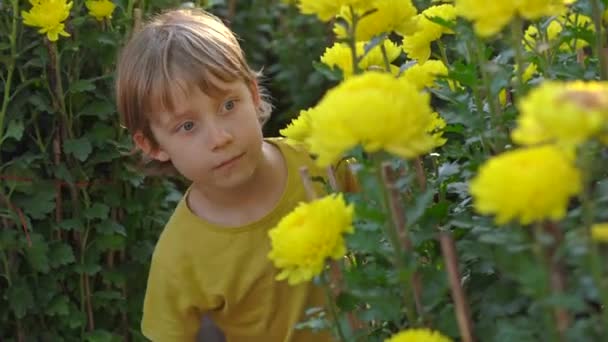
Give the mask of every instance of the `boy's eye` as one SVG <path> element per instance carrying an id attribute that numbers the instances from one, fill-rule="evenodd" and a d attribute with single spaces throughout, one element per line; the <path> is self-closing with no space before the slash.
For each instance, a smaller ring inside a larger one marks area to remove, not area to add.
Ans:
<path id="1" fill-rule="evenodd" d="M 224 105 L 224 109 L 229 111 L 233 109 L 235 105 L 235 100 L 227 100 Z"/>
<path id="2" fill-rule="evenodd" d="M 191 121 L 187 121 L 181 125 L 181 129 L 183 129 L 185 131 L 189 131 L 193 129 L 194 127 L 194 123 Z"/>

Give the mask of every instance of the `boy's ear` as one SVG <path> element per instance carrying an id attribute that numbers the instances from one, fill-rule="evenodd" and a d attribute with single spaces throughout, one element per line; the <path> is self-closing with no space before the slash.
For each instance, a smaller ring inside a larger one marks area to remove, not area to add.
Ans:
<path id="1" fill-rule="evenodd" d="M 249 86 L 254 104 L 257 106 L 259 106 L 261 101 L 258 84 L 256 80 L 253 80 Z"/>
<path id="2" fill-rule="evenodd" d="M 133 140 L 138 149 L 140 149 L 144 154 L 150 158 L 162 162 L 166 162 L 170 160 L 169 156 L 166 152 L 161 149 L 157 147 L 153 147 L 152 142 L 140 131 L 138 131 L 133 134 Z"/>

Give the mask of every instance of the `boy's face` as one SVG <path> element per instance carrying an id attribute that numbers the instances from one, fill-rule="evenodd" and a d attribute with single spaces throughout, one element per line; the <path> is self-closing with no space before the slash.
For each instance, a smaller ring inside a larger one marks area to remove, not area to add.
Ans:
<path id="1" fill-rule="evenodd" d="M 222 95 L 210 96 L 195 87 L 188 93 L 176 91 L 173 97 L 175 107 L 172 112 L 160 111 L 151 122 L 151 129 L 158 143 L 159 149 L 148 149 L 140 143 L 143 137 L 134 137 L 137 144 L 151 157 L 160 161 L 171 161 L 173 165 L 182 175 L 200 186 L 223 189 L 235 187 L 249 181 L 262 160 L 262 145 L 263 139 L 257 111 L 260 102 L 256 84 L 249 85 L 242 81 L 226 82 L 215 80 L 215 84 L 224 91 Z"/>

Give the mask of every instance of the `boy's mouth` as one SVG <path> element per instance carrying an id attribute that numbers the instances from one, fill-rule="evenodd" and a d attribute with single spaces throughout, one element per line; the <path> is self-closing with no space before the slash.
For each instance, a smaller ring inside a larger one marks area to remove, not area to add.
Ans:
<path id="1" fill-rule="evenodd" d="M 245 152 L 244 151 L 243 153 L 224 161 L 212 168 L 215 170 L 219 169 L 225 166 L 227 166 L 233 163 L 245 155 Z"/>

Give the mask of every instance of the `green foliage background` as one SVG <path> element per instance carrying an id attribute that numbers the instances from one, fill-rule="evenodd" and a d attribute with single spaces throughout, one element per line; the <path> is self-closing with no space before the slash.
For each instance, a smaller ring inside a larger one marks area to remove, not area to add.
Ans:
<path id="1" fill-rule="evenodd" d="M 57 41 L 57 65 L 54 59 L 52 45 L 34 29 L 22 24 L 21 11 L 31 9 L 28 1 L 0 1 L 0 98 L 6 106 L 2 114 L 4 124 L 0 128 L 0 341 L 106 341 L 143 340 L 138 328 L 150 257 L 159 233 L 180 197 L 184 184 L 179 181 L 145 176 L 137 169 L 137 158 L 131 155 L 132 147 L 129 136 L 120 125 L 114 102 L 113 74 L 117 52 L 132 30 L 137 19 L 132 9 L 141 9 L 144 19 L 161 10 L 181 6 L 204 5 L 230 24 L 240 37 L 250 63 L 266 75 L 263 84 L 274 97 L 275 115 L 265 128 L 267 134 L 276 135 L 278 129 L 301 108 L 312 105 L 320 96 L 325 82 L 309 61 L 319 55 L 324 46 L 323 27 L 311 18 L 297 16 L 296 10 L 274 1 L 238 1 L 233 11 L 225 1 L 186 3 L 173 0 L 119 1 L 111 22 L 100 23 L 89 16 L 82 0 L 75 0 L 66 27 L 71 36 Z M 61 78 L 62 95 L 58 97 L 56 71 Z M 302 31 L 312 33 L 306 36 L 297 34 Z M 64 114 L 60 98 L 66 103 Z"/>

